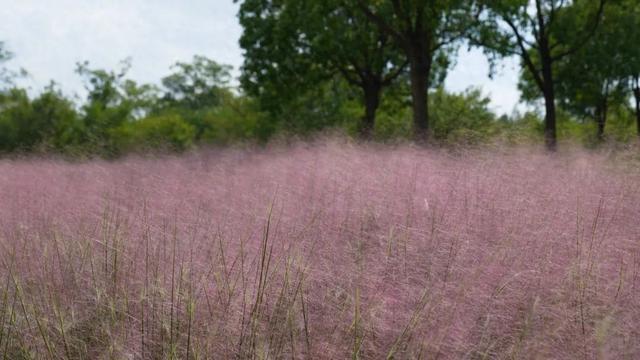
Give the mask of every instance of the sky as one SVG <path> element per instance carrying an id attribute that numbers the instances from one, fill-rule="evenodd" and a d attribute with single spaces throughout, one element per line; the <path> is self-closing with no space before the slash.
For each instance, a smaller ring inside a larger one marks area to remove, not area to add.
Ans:
<path id="1" fill-rule="evenodd" d="M 7 66 L 14 69 L 23 68 L 30 74 L 19 83 L 37 92 L 54 79 L 66 94 L 83 94 L 83 80 L 74 72 L 76 62 L 89 61 L 92 68 L 116 69 L 122 60 L 130 57 L 132 61 L 129 77 L 142 83 L 158 83 L 159 79 L 169 74 L 171 65 L 178 61 L 188 61 L 195 55 L 204 55 L 220 63 L 232 65 L 236 76 L 243 60 L 238 41 L 242 31 L 236 16 L 238 5 L 229 0 L 0 0 L 0 39 L 15 56 Z M 488 78 L 488 63 L 481 51 L 462 48 L 453 68 L 445 81 L 445 88 L 458 92 L 471 87 L 480 87 L 486 95 L 490 96 L 492 109 L 499 113 L 511 113 L 517 105 L 519 94 L 516 86 L 518 75 L 518 59 L 506 59 L 493 79 Z"/>

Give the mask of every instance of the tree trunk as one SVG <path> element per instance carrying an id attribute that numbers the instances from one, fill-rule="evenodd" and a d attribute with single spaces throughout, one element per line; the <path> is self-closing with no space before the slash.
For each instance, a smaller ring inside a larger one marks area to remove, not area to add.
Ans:
<path id="1" fill-rule="evenodd" d="M 417 140 L 426 140 L 429 136 L 429 119 L 428 96 L 429 81 L 431 66 L 431 59 L 425 52 L 420 44 L 414 44 L 408 53 L 410 65 L 410 74 L 412 101 L 413 116 L 415 136 Z"/>
<path id="2" fill-rule="evenodd" d="M 639 138 L 640 136 L 640 84 L 634 88 L 635 108 L 635 112 L 637 124 L 637 134 Z"/>
<path id="3" fill-rule="evenodd" d="M 544 136 L 546 148 L 550 151 L 556 151 L 557 145 L 556 120 L 556 115 L 555 98 L 553 90 L 551 85 L 551 89 L 546 89 L 544 96 L 545 108 L 544 131 Z"/>
<path id="4" fill-rule="evenodd" d="M 597 140 L 601 143 L 604 139 L 604 133 L 607 116 L 608 107 L 607 100 L 603 99 L 600 105 L 596 107 L 595 115 L 597 124 Z"/>
<path id="5" fill-rule="evenodd" d="M 545 106 L 544 133 L 545 145 L 549 151 L 556 151 L 557 145 L 556 120 L 556 112 L 555 99 L 554 82 L 552 70 L 552 60 L 547 46 L 545 46 L 546 42 L 540 45 L 541 49 L 540 53 L 542 64 L 543 91 Z"/>
<path id="6" fill-rule="evenodd" d="M 362 121 L 361 131 L 364 138 L 371 138 L 374 130 L 376 113 L 380 103 L 381 91 L 382 87 L 380 81 L 371 81 L 362 87 L 364 95 L 364 102 L 365 112 Z"/>

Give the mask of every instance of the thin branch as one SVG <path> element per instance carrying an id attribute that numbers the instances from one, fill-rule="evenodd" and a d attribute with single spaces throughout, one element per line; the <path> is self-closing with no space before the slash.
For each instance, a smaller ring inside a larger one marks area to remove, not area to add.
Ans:
<path id="1" fill-rule="evenodd" d="M 367 1 L 362 0 L 358 0 L 357 5 L 365 15 L 367 17 L 379 27 L 380 29 L 396 39 L 400 44 L 406 45 L 406 40 L 403 35 L 390 26 L 383 18 L 371 11 L 371 10 L 367 4 Z"/>
<path id="2" fill-rule="evenodd" d="M 584 38 L 580 41 L 573 47 L 552 57 L 552 61 L 556 61 L 561 59 L 576 52 L 582 48 L 591 38 L 595 33 L 600 23 L 604 10 L 604 6 L 607 0 L 600 0 L 598 9 L 596 13 L 595 19 L 593 25 Z"/>
<path id="3" fill-rule="evenodd" d="M 520 49 L 520 53 L 519 54 L 524 61 L 526 66 L 528 67 L 533 76 L 536 83 L 540 89 L 544 89 L 544 82 L 540 75 L 540 73 L 533 62 L 525 46 L 524 38 L 523 38 L 518 29 L 511 19 L 504 17 L 505 22 L 510 26 L 516 38 L 516 41 Z"/>
<path id="4" fill-rule="evenodd" d="M 408 60 L 405 60 L 401 65 L 396 67 L 395 70 L 389 73 L 383 78 L 382 83 L 383 86 L 387 86 L 391 84 L 391 82 L 397 78 L 406 68 L 408 64 Z"/>
<path id="5" fill-rule="evenodd" d="M 332 59 L 328 59 L 333 68 L 335 68 L 344 77 L 346 81 L 353 85 L 359 86 L 363 86 L 363 82 L 355 77 L 354 76 L 354 72 L 352 71 L 346 66 L 337 62 Z"/>
<path id="6" fill-rule="evenodd" d="M 538 23 L 537 38 L 537 42 L 542 42 L 545 38 L 547 35 L 547 25 L 545 22 L 544 15 L 542 7 L 541 2 L 540 0 L 536 0 L 535 3 L 536 3 L 537 19 Z M 533 25 L 534 30 L 537 29 Z"/>
<path id="7" fill-rule="evenodd" d="M 392 5 L 394 10 L 394 12 L 399 18 L 403 18 L 404 24 L 407 24 L 407 28 L 403 30 L 405 31 L 404 32 L 408 33 L 412 31 L 413 30 L 412 25 L 413 25 L 411 20 L 410 13 L 407 11 L 403 11 L 403 9 L 402 5 L 399 0 L 391 0 Z"/>

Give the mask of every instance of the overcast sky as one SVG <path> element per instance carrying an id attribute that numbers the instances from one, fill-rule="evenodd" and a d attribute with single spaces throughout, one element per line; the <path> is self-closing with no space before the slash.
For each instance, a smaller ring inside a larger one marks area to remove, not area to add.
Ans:
<path id="1" fill-rule="evenodd" d="M 233 65 L 236 71 L 242 63 L 242 53 L 237 42 L 242 30 L 238 23 L 236 16 L 238 5 L 229 0 L 0 0 L 0 38 L 15 55 L 9 67 L 23 67 L 31 75 L 21 83 L 37 91 L 47 84 L 52 79 L 61 84 L 63 90 L 69 94 L 82 92 L 83 84 L 74 71 L 76 62 L 89 60 L 92 67 L 115 69 L 121 60 L 131 56 L 133 63 L 129 76 L 137 81 L 157 83 L 160 78 L 168 74 L 170 65 L 178 61 L 188 61 L 196 54 L 207 56 L 218 62 Z M 454 91 L 461 91 L 471 86 L 481 87 L 486 94 L 491 96 L 493 109 L 501 113 L 511 113 L 519 98 L 516 87 L 518 62 L 513 59 L 506 62 L 494 79 L 488 79 L 488 63 L 480 51 L 462 49 L 456 65 L 447 78 L 446 87 Z"/>

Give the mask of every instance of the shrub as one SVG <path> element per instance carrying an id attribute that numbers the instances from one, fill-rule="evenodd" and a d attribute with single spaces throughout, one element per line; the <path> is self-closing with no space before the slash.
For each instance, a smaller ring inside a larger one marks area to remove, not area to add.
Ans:
<path id="1" fill-rule="evenodd" d="M 177 151 L 183 151 L 192 146 L 195 134 L 195 129 L 182 118 L 174 114 L 168 114 L 166 115 L 152 116 L 144 118 L 140 120 L 129 122 L 113 130 L 112 135 L 116 145 L 115 147 L 119 153 L 127 151 L 136 151 L 154 149 L 163 149 Z"/>

